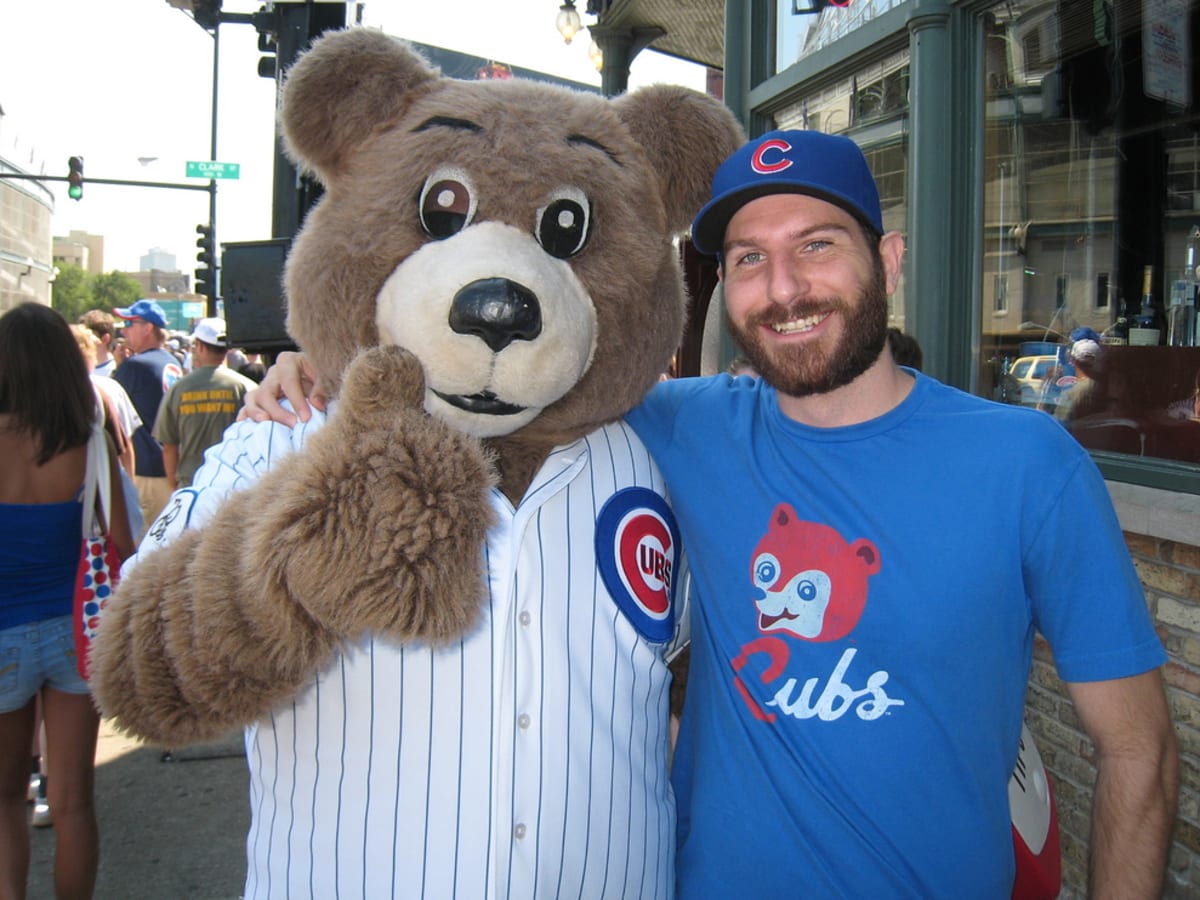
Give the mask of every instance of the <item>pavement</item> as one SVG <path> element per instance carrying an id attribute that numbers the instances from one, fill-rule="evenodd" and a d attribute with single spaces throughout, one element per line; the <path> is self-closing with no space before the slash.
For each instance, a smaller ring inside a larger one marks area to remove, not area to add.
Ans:
<path id="1" fill-rule="evenodd" d="M 102 722 L 96 760 L 96 799 L 101 851 L 95 900 L 235 900 L 240 899 L 245 877 L 245 836 L 249 825 L 248 780 L 241 731 L 218 742 L 173 751 L 169 761 L 162 760 L 162 751 L 117 733 L 108 722 Z M 54 828 L 32 828 L 28 900 L 53 900 Z"/>

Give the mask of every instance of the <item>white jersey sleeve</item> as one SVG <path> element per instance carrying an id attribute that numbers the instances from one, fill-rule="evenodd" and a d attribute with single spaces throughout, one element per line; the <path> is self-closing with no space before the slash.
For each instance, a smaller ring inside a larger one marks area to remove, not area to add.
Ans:
<path id="1" fill-rule="evenodd" d="M 161 513 L 148 529 L 136 553 L 125 562 L 121 573 L 126 576 L 144 555 L 169 544 L 184 530 L 201 526 L 211 519 L 228 495 L 251 486 L 280 459 L 303 447 L 308 436 L 325 424 L 326 414 L 315 410 L 309 421 L 290 427 L 274 422 L 258 423 L 247 420 L 235 422 L 225 432 L 221 442 L 206 450 L 203 464 L 195 474 L 191 486 L 174 491 Z"/>

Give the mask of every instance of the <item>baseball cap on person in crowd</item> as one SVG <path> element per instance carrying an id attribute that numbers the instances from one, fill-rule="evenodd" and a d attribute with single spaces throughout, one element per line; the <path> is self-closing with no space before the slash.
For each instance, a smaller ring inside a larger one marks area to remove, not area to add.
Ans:
<path id="1" fill-rule="evenodd" d="M 759 197 L 781 193 L 795 193 L 813 196 L 842 207 L 879 235 L 884 233 L 878 189 L 862 152 L 856 143 L 847 137 L 806 130 L 772 131 L 745 144 L 719 167 L 712 181 L 712 200 L 702 208 L 692 224 L 692 240 L 700 252 L 716 256 L 722 252 L 725 230 L 730 220 L 743 205 Z"/>
<path id="2" fill-rule="evenodd" d="M 167 320 L 163 308 L 156 302 L 146 299 L 141 299 L 127 308 L 113 308 L 113 314 L 124 320 L 142 319 L 160 328 L 167 328 Z"/>
<path id="3" fill-rule="evenodd" d="M 202 318 L 196 325 L 191 336 L 191 340 L 198 340 L 208 345 L 216 347 L 223 348 L 227 346 L 226 323 L 222 318 Z"/>

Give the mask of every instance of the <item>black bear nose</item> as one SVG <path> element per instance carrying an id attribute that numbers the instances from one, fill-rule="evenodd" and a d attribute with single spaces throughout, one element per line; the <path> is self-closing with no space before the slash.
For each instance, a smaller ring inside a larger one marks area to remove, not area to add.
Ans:
<path id="1" fill-rule="evenodd" d="M 450 308 L 449 325 L 455 333 L 476 336 L 485 342 L 493 352 L 499 352 L 515 340 L 532 340 L 540 335 L 542 328 L 540 306 L 533 292 L 521 285 L 504 278 L 491 278 L 475 281 L 465 286 L 457 293 Z"/>

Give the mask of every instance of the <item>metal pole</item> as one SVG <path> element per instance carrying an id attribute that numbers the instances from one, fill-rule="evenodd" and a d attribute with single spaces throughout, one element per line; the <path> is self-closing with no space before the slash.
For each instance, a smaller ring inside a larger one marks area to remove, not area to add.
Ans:
<path id="1" fill-rule="evenodd" d="M 100 184 L 105 185 L 130 186 L 155 188 L 210 191 L 209 185 L 195 184 L 158 182 L 135 180 L 96 178 L 88 176 L 84 180 L 84 185 L 88 186 Z M 68 176 L 59 176 L 37 175 L 21 173 L 0 172 L 0 180 L 58 181 L 65 182 L 69 180 Z"/>
<path id="2" fill-rule="evenodd" d="M 905 297 L 928 299 L 961 296 L 951 289 L 951 269 L 945 248 L 954 246 L 951 223 L 958 221 L 950 190 L 934 190 L 930 186 L 943 184 L 946 173 L 952 170 L 954 161 L 947 135 L 956 135 L 949 72 L 954 71 L 950 33 L 952 7 L 949 0 L 916 0 L 909 6 L 910 92 L 907 188 L 908 205 L 906 226 L 910 235 L 918 235 L 920 243 L 910 253 L 904 278 Z M 961 304 L 962 309 L 946 309 L 933 302 L 910 303 L 906 309 L 905 330 L 917 338 L 924 352 L 924 370 L 950 385 L 967 385 L 971 376 L 967 371 L 951 369 L 952 346 L 969 346 L 971 339 L 965 326 L 968 304 Z"/>
<path id="3" fill-rule="evenodd" d="M 210 140 L 210 160 L 215 162 L 217 158 L 218 97 L 219 53 L 219 20 L 212 29 L 213 47 L 213 59 Z M 209 181 L 209 223 L 212 230 L 213 261 L 212 265 L 214 290 L 219 294 L 219 275 L 220 271 L 216 224 L 217 220 L 217 183 L 215 177 Z M 207 302 L 207 316 L 212 317 L 217 316 L 216 297 L 210 296 Z"/>

